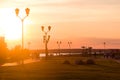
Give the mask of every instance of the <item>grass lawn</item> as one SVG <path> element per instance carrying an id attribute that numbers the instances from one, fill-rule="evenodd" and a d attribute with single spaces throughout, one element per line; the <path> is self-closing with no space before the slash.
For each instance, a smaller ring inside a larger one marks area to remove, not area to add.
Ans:
<path id="1" fill-rule="evenodd" d="M 75 60 L 79 60 L 80 59 L 86 61 L 88 58 L 76 56 L 72 56 L 70 57 L 52 57 L 47 60 L 43 59 L 40 60 L 40 62 L 36 62 L 22 65 L 16 66 L 11 66 L 7 67 L 9 66 L 0 67 L 0 80 L 120 80 L 120 63 L 118 63 L 114 60 L 110 59 L 106 59 L 100 58 L 94 59 L 96 63 L 95 65 L 85 65 L 87 64 L 81 65 L 77 65 L 75 64 Z M 69 60 L 71 64 L 64 64 L 62 63 L 66 60 Z"/>

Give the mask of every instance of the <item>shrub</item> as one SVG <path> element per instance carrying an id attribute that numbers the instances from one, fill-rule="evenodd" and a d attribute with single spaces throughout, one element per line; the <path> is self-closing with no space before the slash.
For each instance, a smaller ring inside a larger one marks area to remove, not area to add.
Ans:
<path id="1" fill-rule="evenodd" d="M 95 64 L 95 61 L 92 59 L 88 59 L 86 62 L 86 64 Z"/>
<path id="2" fill-rule="evenodd" d="M 81 65 L 85 64 L 83 60 L 76 60 L 75 63 L 77 65 Z"/>
<path id="3" fill-rule="evenodd" d="M 62 63 L 65 64 L 69 64 L 71 63 L 67 60 L 66 60 Z"/>

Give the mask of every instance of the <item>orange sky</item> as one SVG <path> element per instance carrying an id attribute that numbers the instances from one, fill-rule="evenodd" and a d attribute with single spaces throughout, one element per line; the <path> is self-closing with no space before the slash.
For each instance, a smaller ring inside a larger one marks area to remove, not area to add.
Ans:
<path id="1" fill-rule="evenodd" d="M 62 41 L 61 48 L 68 48 L 68 46 L 67 42 L 70 41 L 72 42 L 71 48 L 79 48 L 84 45 L 87 46 L 91 46 L 94 48 L 103 48 L 103 42 L 104 42 L 108 43 L 106 44 L 107 48 L 119 48 L 120 46 L 120 18 L 120 0 L 29 0 L 31 1 L 25 0 L 2 0 L 1 2 L 0 0 L 1 5 L 0 6 L 0 36 L 6 36 L 6 41 L 8 45 L 9 48 L 12 48 L 16 45 L 21 44 L 21 24 L 19 19 L 15 16 L 14 9 L 16 8 L 20 8 L 20 12 L 23 17 L 25 15 L 24 10 L 26 7 L 30 8 L 30 15 L 25 19 L 24 30 L 25 28 L 24 37 L 25 47 L 28 48 L 28 42 L 32 42 L 29 48 L 34 49 L 39 49 L 44 48 L 44 45 L 42 39 L 43 34 L 41 30 L 42 25 L 46 27 L 50 25 L 52 26 L 52 28 L 50 32 L 51 38 L 48 47 L 53 49 L 58 47 L 56 43 L 58 41 Z M 7 36 L 9 34 L 11 36 Z M 18 36 L 14 35 L 17 34 Z M 15 40 L 12 39 L 14 38 Z"/>

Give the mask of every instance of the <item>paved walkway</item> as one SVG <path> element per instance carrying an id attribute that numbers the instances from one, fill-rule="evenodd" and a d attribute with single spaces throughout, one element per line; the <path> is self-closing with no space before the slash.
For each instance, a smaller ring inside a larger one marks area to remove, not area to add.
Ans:
<path id="1" fill-rule="evenodd" d="M 28 60 L 24 60 L 24 64 L 36 62 L 40 61 L 41 60 L 30 59 L 26 59 Z M 14 63 L 6 63 L 1 66 L 13 66 L 20 65 L 16 62 L 12 62 Z"/>
<path id="2" fill-rule="evenodd" d="M 120 63 L 120 60 L 114 60 L 118 63 Z"/>

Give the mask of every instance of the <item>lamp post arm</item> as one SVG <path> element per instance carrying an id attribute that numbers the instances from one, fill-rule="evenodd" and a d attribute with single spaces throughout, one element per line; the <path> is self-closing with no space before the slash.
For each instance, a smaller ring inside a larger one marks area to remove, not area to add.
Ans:
<path id="1" fill-rule="evenodd" d="M 48 30 L 46 33 L 48 33 L 50 31 Z"/>
<path id="2" fill-rule="evenodd" d="M 25 21 L 23 20 L 28 16 L 26 16 L 22 18 L 19 16 L 18 17 L 21 21 Z"/>
<path id="3" fill-rule="evenodd" d="M 29 16 L 26 16 L 22 18 L 23 20 L 27 17 Z"/>

